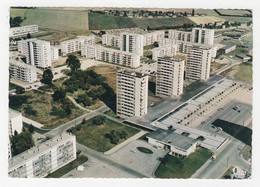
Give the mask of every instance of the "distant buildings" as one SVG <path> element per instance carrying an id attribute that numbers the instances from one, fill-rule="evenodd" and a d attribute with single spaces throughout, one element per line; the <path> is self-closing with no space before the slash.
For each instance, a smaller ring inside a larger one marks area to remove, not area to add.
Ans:
<path id="1" fill-rule="evenodd" d="M 22 114 L 20 112 L 13 110 L 9 108 L 9 124 L 8 126 L 9 136 L 11 136 L 15 135 L 15 130 L 18 134 L 22 132 L 23 125 L 22 118 Z"/>
<path id="2" fill-rule="evenodd" d="M 50 42 L 45 41 L 41 40 L 33 39 L 28 39 L 26 40 L 22 40 L 18 42 L 18 51 L 25 55 L 26 57 L 26 63 L 43 69 L 49 68 L 51 65 L 51 49 Z"/>
<path id="3" fill-rule="evenodd" d="M 81 50 L 83 45 L 87 44 L 91 45 L 95 44 L 95 36 L 93 35 L 89 36 L 83 36 L 73 39 L 64 41 L 60 43 L 61 48 L 61 52 L 63 56 L 65 56 L 69 53 L 71 53 L 76 52 Z"/>
<path id="4" fill-rule="evenodd" d="M 148 95 L 148 75 L 132 71 L 126 70 L 124 70 L 117 73 L 117 115 L 121 117 L 125 117 L 136 116 L 140 117 L 145 115 L 146 113 L 147 115 Z"/>
<path id="5" fill-rule="evenodd" d="M 236 45 L 228 45 L 220 49 L 220 51 L 226 54 L 235 50 L 236 49 Z"/>
<path id="6" fill-rule="evenodd" d="M 28 25 L 26 26 L 16 27 L 10 28 L 9 37 L 14 37 L 23 35 L 27 35 L 28 33 L 32 34 L 30 33 L 37 33 L 38 31 L 38 25 Z"/>
<path id="7" fill-rule="evenodd" d="M 186 68 L 186 79 L 195 80 L 200 80 L 204 81 L 208 79 L 210 75 L 210 68 L 212 56 L 212 52 L 211 48 L 205 47 L 195 46 L 193 46 L 188 49 Z"/>
<path id="8" fill-rule="evenodd" d="M 167 44 L 169 45 L 164 45 L 164 46 L 152 49 L 152 60 L 156 60 L 157 62 L 158 57 L 167 56 L 172 56 L 176 55 L 176 45 Z"/>
<path id="9" fill-rule="evenodd" d="M 28 82 L 31 83 L 36 81 L 37 80 L 36 67 L 22 62 L 23 61 L 19 61 L 12 59 L 10 59 L 9 64 L 9 71 L 10 77 L 18 79 L 22 81 Z"/>
<path id="10" fill-rule="evenodd" d="M 81 55 L 86 57 L 102 61 L 125 66 L 129 67 L 136 68 L 140 66 L 140 55 L 133 53 L 126 52 L 110 48 L 105 47 L 98 45 L 83 45 L 81 52 Z"/>
<path id="11" fill-rule="evenodd" d="M 148 140 L 149 143 L 162 148 L 167 149 L 170 151 L 169 154 L 174 156 L 183 158 L 194 152 L 196 148 L 198 145 L 198 140 L 175 133 L 172 131 L 168 130 L 168 131 L 160 129 L 158 129 L 147 136 Z"/>
<path id="12" fill-rule="evenodd" d="M 114 47 L 120 48 L 120 44 L 121 46 L 120 41 L 121 43 L 120 39 L 120 35 L 110 34 L 106 34 L 102 35 L 102 44 L 105 45 L 106 45 Z"/>
<path id="13" fill-rule="evenodd" d="M 9 177 L 24 178 L 40 178 L 44 177 L 72 161 L 76 159 L 76 139 L 74 135 L 70 135 L 66 133 L 62 133 L 64 134 L 59 135 L 36 146 L 8 160 L 9 161 L 8 172 Z"/>
<path id="14" fill-rule="evenodd" d="M 182 94 L 183 90 L 184 69 L 184 59 L 182 59 L 171 57 L 163 56 L 165 57 L 158 57 L 157 67 L 156 84 L 156 95 L 159 96 L 163 97 L 172 96 L 176 96 Z"/>

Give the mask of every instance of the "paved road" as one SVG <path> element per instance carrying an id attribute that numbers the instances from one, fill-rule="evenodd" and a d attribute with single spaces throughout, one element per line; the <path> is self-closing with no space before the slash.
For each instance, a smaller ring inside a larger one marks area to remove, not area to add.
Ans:
<path id="1" fill-rule="evenodd" d="M 44 134 L 49 137 L 51 137 L 50 138 L 62 133 L 68 129 L 81 123 L 84 118 L 87 120 L 92 118 L 110 109 L 106 106 L 103 106 L 99 108 L 81 116 L 60 126 Z"/>
<path id="2" fill-rule="evenodd" d="M 125 166 L 120 164 L 117 162 L 111 159 L 107 156 L 102 153 L 96 151 L 78 143 L 77 144 L 77 149 L 80 150 L 81 150 L 81 154 L 86 155 L 84 156 L 89 156 L 93 157 L 98 160 L 99 160 L 119 169 L 124 170 L 122 171 L 127 172 L 139 178 L 148 178 L 150 177 L 143 174 Z"/>

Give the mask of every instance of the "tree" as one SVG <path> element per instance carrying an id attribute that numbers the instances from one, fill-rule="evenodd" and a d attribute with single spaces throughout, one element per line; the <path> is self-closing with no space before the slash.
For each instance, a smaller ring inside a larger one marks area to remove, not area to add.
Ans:
<path id="1" fill-rule="evenodd" d="M 16 90 L 16 94 L 21 94 L 25 93 L 25 89 L 22 87 L 17 87 Z"/>
<path id="2" fill-rule="evenodd" d="M 192 12 L 192 16 L 195 16 L 195 10 L 193 8 Z"/>
<path id="3" fill-rule="evenodd" d="M 42 77 L 41 82 L 45 84 L 49 84 L 48 85 L 52 84 L 53 76 L 54 78 L 52 71 L 49 69 L 48 69 L 44 71 Z"/>
<path id="4" fill-rule="evenodd" d="M 126 139 L 128 135 L 125 131 L 121 131 L 119 134 L 120 139 Z"/>
<path id="5" fill-rule="evenodd" d="M 14 134 L 15 137 L 16 135 L 17 137 L 18 133 L 15 129 Z"/>
<path id="6" fill-rule="evenodd" d="M 29 129 L 28 129 L 30 133 L 33 133 L 35 129 L 35 127 L 31 124 L 30 123 Z"/>
<path id="7" fill-rule="evenodd" d="M 72 73 L 73 73 L 81 67 L 81 63 L 80 62 L 77 58 L 77 57 L 73 55 L 69 55 L 66 61 L 67 67 L 70 67 Z"/>
<path id="8" fill-rule="evenodd" d="M 27 34 L 27 39 L 30 39 L 31 37 L 30 33 Z"/>
<path id="9" fill-rule="evenodd" d="M 27 105 L 24 109 L 25 114 L 34 116 L 37 115 L 37 111 L 33 109 L 31 105 Z"/>
<path id="10" fill-rule="evenodd" d="M 92 121 L 94 123 L 92 124 L 99 125 L 103 125 L 106 119 L 104 116 L 99 115 L 99 116 L 94 117 Z"/>
<path id="11" fill-rule="evenodd" d="M 78 96 L 77 102 L 81 103 L 85 106 L 87 106 L 91 105 L 91 101 L 87 94 L 82 94 Z"/>
<path id="12" fill-rule="evenodd" d="M 52 96 L 54 101 L 63 101 L 64 100 L 66 96 L 66 92 L 61 88 L 57 89 L 59 90 L 56 90 Z"/>

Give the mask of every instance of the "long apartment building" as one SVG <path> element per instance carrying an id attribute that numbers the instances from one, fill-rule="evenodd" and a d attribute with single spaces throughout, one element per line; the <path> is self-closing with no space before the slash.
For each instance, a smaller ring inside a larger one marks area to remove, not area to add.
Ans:
<path id="1" fill-rule="evenodd" d="M 148 95 L 148 75 L 137 72 L 126 70 L 124 70 L 117 73 L 117 115 L 125 118 L 126 117 L 136 116 L 140 117 L 145 115 L 146 113 L 147 115 Z"/>
<path id="2" fill-rule="evenodd" d="M 102 36 L 102 44 L 105 45 L 111 46 L 114 47 L 120 48 L 120 35 L 112 34 L 105 34 L 103 35 Z"/>
<path id="3" fill-rule="evenodd" d="M 76 159 L 76 136 L 64 133 L 57 136 L 40 144 L 39 144 L 32 148 L 20 154 L 15 156 L 8 160 L 9 161 L 8 172 L 9 177 L 22 178 L 42 178 L 67 164 Z"/>
<path id="4" fill-rule="evenodd" d="M 143 35 L 139 34 L 129 33 L 125 32 L 120 34 L 120 38 L 122 41 L 120 43 L 120 49 L 121 51 L 125 51 L 130 53 L 134 53 L 142 56 L 143 54 Z"/>
<path id="5" fill-rule="evenodd" d="M 76 52 L 81 50 L 83 45 L 87 44 L 91 45 L 95 44 L 95 36 L 93 35 L 89 35 L 91 36 L 83 36 L 73 39 L 64 41 L 60 43 L 61 48 L 61 52 L 63 56 L 65 56 L 69 53 L 71 53 Z"/>
<path id="6" fill-rule="evenodd" d="M 109 63 L 117 64 L 129 67 L 136 68 L 140 66 L 140 55 L 133 53 L 126 52 L 110 48 L 108 48 L 98 45 L 83 45 L 81 52 L 81 55 L 86 57 L 106 62 L 111 62 Z"/>
<path id="7" fill-rule="evenodd" d="M 162 97 L 175 96 L 179 95 L 183 93 L 183 89 L 184 71 L 184 59 L 177 58 L 173 57 L 166 56 L 162 57 L 158 57 L 157 67 L 156 82 L 156 95 Z"/>
<path id="8" fill-rule="evenodd" d="M 154 42 L 158 42 L 164 38 L 165 36 L 165 35 L 164 31 L 156 31 L 152 32 L 148 32 L 143 34 L 143 45 L 145 46 L 153 44 Z"/>
<path id="9" fill-rule="evenodd" d="M 172 56 L 176 55 L 176 45 L 172 45 L 168 44 L 170 45 L 166 45 L 156 48 L 152 49 L 152 59 L 157 61 L 158 57 L 167 56 Z"/>
<path id="10" fill-rule="evenodd" d="M 193 46 L 188 49 L 186 68 L 186 79 L 195 80 L 200 80 L 204 81 L 208 79 L 210 76 L 210 68 L 212 56 L 212 51 L 210 47 Z"/>
<path id="11" fill-rule="evenodd" d="M 10 28 L 9 37 L 14 37 L 28 34 L 28 33 L 32 34 L 30 33 L 37 33 L 38 31 L 38 25 L 29 25 L 25 26 L 17 27 Z"/>
<path id="12" fill-rule="evenodd" d="M 36 67 L 22 62 L 23 61 L 19 61 L 12 59 L 10 59 L 9 64 L 9 73 L 11 78 L 15 78 L 20 80 L 23 81 L 31 83 L 37 81 Z"/>
<path id="13" fill-rule="evenodd" d="M 193 28 L 191 32 L 175 30 L 169 30 L 168 38 L 173 39 L 177 41 L 188 42 L 192 42 L 197 44 L 201 44 L 212 45 L 214 44 L 214 31 L 213 29 L 199 28 Z"/>
<path id="14" fill-rule="evenodd" d="M 22 40 L 18 42 L 18 51 L 26 56 L 26 63 L 43 69 L 49 68 L 51 65 L 51 49 L 50 42 L 45 41 L 41 40 L 33 39 L 28 39 L 26 40 Z"/>

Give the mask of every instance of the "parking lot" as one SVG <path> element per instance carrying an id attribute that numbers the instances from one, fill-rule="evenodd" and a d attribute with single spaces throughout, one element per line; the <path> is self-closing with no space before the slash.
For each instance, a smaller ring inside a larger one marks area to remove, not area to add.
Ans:
<path id="1" fill-rule="evenodd" d="M 111 155 L 111 158 L 119 163 L 146 175 L 152 177 L 154 171 L 157 167 L 159 164 L 161 160 L 167 153 L 167 151 L 163 149 L 156 148 L 152 145 L 147 142 L 143 140 L 137 140 L 130 143 L 124 147 L 117 151 Z M 152 151 L 154 153 L 150 154 L 144 153 L 137 150 L 137 147 L 143 147 L 148 149 Z"/>

